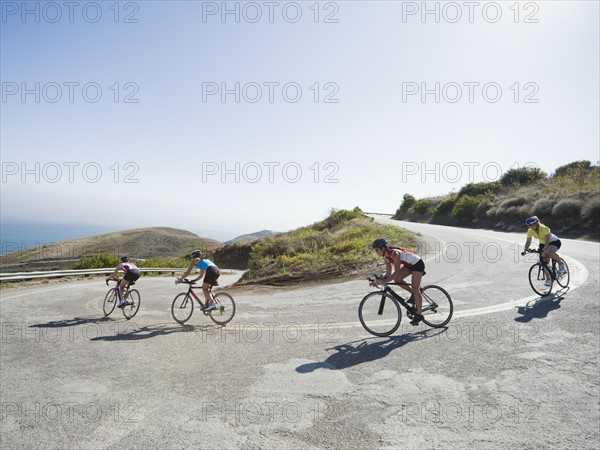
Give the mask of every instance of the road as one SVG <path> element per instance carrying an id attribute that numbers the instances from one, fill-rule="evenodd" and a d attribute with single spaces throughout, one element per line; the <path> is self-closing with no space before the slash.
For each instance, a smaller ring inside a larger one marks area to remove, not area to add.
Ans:
<path id="1" fill-rule="evenodd" d="M 539 447 L 598 448 L 600 423 L 599 404 L 599 244 L 565 239 L 561 251 L 572 271 L 571 288 L 543 300 L 533 294 L 526 276 L 532 261 L 519 256 L 526 235 L 403 223 L 407 228 L 421 233 L 425 242 L 420 249 L 428 267 L 424 283 L 441 284 L 454 298 L 455 314 L 447 329 L 437 330 L 411 326 L 405 318 L 394 336 L 380 339 L 367 334 L 357 320 L 357 305 L 370 288 L 361 280 L 294 290 L 277 289 L 248 293 L 232 290 L 239 309 L 232 323 L 220 329 L 196 311 L 187 326 L 177 325 L 170 316 L 170 301 L 183 289 L 170 278 L 143 278 L 138 284 L 143 303 L 138 315 L 128 323 L 117 310 L 107 319 L 102 318 L 102 301 L 107 287 L 99 280 L 3 290 L 1 297 L 1 448 L 465 448 L 526 448 Z"/>

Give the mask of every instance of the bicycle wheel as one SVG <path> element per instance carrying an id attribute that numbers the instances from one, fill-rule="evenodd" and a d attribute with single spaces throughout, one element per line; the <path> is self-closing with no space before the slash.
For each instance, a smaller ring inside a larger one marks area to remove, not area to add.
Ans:
<path id="1" fill-rule="evenodd" d="M 115 307 L 117 302 L 117 296 L 115 288 L 111 288 L 107 293 L 105 297 L 103 305 L 103 309 L 105 317 L 111 314 Z"/>
<path id="2" fill-rule="evenodd" d="M 172 303 L 172 315 L 175 321 L 182 324 L 189 320 L 192 314 L 194 306 L 194 301 L 188 293 L 179 293 L 174 299 Z"/>
<path id="3" fill-rule="evenodd" d="M 234 301 L 232 297 L 228 293 L 221 292 L 214 295 L 214 299 L 218 309 L 214 309 L 209 312 L 209 315 L 212 321 L 220 325 L 224 325 L 232 320 L 236 310 L 236 306 Z"/>
<path id="4" fill-rule="evenodd" d="M 122 308 L 123 316 L 128 320 L 134 317 L 137 313 L 139 309 L 141 301 L 140 293 L 135 289 L 131 289 L 127 295 L 126 301 L 130 303 Z"/>
<path id="5" fill-rule="evenodd" d="M 564 265 L 565 271 L 561 275 L 557 275 L 557 277 L 556 281 L 561 287 L 565 288 L 568 286 L 570 279 L 570 272 L 568 266 L 562 257 L 560 260 L 562 265 Z"/>
<path id="6" fill-rule="evenodd" d="M 421 288 L 422 302 L 422 308 L 423 322 L 430 327 L 437 328 L 444 327 L 451 319 L 453 312 L 453 304 L 450 295 L 441 287 L 434 285 L 429 285 Z"/>
<path id="7" fill-rule="evenodd" d="M 529 281 L 531 286 L 535 293 L 541 296 L 546 296 L 550 294 L 552 290 L 553 284 L 552 282 L 549 286 L 545 285 L 546 277 L 545 273 L 540 263 L 535 263 L 537 264 L 532 265 L 529 271 Z"/>
<path id="8" fill-rule="evenodd" d="M 378 291 L 367 294 L 362 300 L 359 306 L 358 313 L 360 321 L 365 330 L 374 335 L 381 337 L 388 336 L 397 330 L 400 325 L 402 315 L 399 303 L 389 295 L 383 292 Z"/>

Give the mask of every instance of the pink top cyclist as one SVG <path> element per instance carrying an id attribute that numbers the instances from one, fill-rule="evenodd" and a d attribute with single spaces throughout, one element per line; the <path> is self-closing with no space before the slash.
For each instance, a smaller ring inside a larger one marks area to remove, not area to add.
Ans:
<path id="1" fill-rule="evenodd" d="M 411 275 L 411 286 L 401 285 L 402 288 L 408 291 L 412 294 L 408 302 L 415 302 L 415 309 L 417 313 L 411 322 L 414 325 L 418 325 L 422 319 L 422 297 L 420 291 L 420 287 L 422 276 L 425 275 L 425 265 L 422 259 L 414 253 L 408 250 L 400 248 L 389 247 L 387 239 L 383 238 L 379 238 L 373 242 L 373 247 L 379 256 L 384 257 L 386 264 L 386 274 L 385 278 L 373 281 L 375 285 L 383 285 L 390 282 L 402 282 L 409 275 Z"/>
<path id="2" fill-rule="evenodd" d="M 116 277 L 119 271 L 121 271 L 125 273 L 122 280 L 119 284 L 119 289 L 120 301 L 117 307 L 122 308 L 129 304 L 123 297 L 125 288 L 135 283 L 135 281 L 139 279 L 140 275 L 140 272 L 138 268 L 134 263 L 130 262 L 128 256 L 123 256 L 120 258 L 120 262 L 116 267 L 113 273 L 106 277 L 108 279 Z"/>

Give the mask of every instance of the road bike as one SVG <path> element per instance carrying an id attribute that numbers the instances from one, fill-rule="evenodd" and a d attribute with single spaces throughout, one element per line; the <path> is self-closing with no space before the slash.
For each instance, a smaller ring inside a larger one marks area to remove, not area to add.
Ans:
<path id="1" fill-rule="evenodd" d="M 377 291 L 369 293 L 362 299 L 358 310 L 360 322 L 367 331 L 373 335 L 382 337 L 390 335 L 396 331 L 400 325 L 402 317 L 401 305 L 405 308 L 407 316 L 410 320 L 415 316 L 416 312 L 414 303 L 410 303 L 392 289 L 389 285 L 401 285 L 410 286 L 409 283 L 402 282 L 400 283 L 388 283 Z M 420 288 L 422 299 L 422 308 L 423 322 L 433 328 L 441 328 L 448 324 L 453 314 L 453 304 L 450 295 L 441 287 L 434 285 L 429 285 Z M 371 285 L 375 280 L 383 277 L 376 276 L 368 279 Z"/>
<path id="2" fill-rule="evenodd" d="M 556 265 L 556 261 L 552 260 L 552 264 L 544 262 L 542 255 L 542 250 L 534 249 L 526 249 L 525 253 L 537 253 L 539 256 L 539 261 L 531 266 L 529 270 L 529 281 L 531 286 L 535 293 L 541 296 L 548 296 L 552 291 L 555 281 L 561 288 L 567 288 L 570 280 L 570 272 L 568 266 L 564 260 L 560 257 L 560 263 L 564 265 L 564 271 L 558 271 Z M 547 284 L 547 279 L 550 282 Z"/>
<path id="3" fill-rule="evenodd" d="M 137 313 L 141 303 L 141 298 L 138 290 L 130 288 L 135 282 L 132 283 L 124 289 L 124 299 L 127 303 L 121 310 L 126 319 L 132 319 Z M 120 300 L 119 287 L 119 283 L 123 280 L 118 278 L 106 279 L 107 286 L 111 280 L 116 282 L 116 286 L 108 291 L 104 299 L 103 307 L 104 315 L 107 316 L 111 314 Z"/>
<path id="4" fill-rule="evenodd" d="M 191 318 L 194 307 L 194 300 L 197 302 L 204 314 L 209 316 L 212 321 L 220 325 L 224 325 L 231 321 L 236 311 L 236 306 L 232 296 L 224 292 L 212 293 L 212 286 L 210 290 L 210 296 L 217 307 L 213 309 L 208 309 L 208 304 L 205 303 L 195 294 L 194 289 L 201 289 L 201 286 L 195 286 L 195 282 L 183 278 L 182 283 L 188 284 L 188 288 L 187 292 L 178 294 L 173 300 L 171 309 L 174 320 L 182 325 Z"/>

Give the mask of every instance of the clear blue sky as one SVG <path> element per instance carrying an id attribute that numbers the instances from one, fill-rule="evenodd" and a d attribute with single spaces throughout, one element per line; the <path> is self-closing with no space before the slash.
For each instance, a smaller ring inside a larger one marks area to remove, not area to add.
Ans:
<path id="1" fill-rule="evenodd" d="M 91 225 L 119 229 L 167 225 L 221 240 L 263 229 L 285 231 L 323 219 L 331 208 L 360 207 L 368 211 L 394 212 L 406 192 L 419 197 L 443 194 L 470 181 L 491 180 L 512 167 L 534 163 L 548 173 L 571 160 L 599 160 L 599 2 L 537 2 L 483 2 L 472 10 L 462 2 L 427 2 L 430 13 L 422 15 L 423 2 L 279 2 L 271 11 L 268 3 L 227 2 L 227 9 L 240 12 L 221 15 L 222 2 L 121 2 L 81 3 L 73 8 L 63 2 L 1 2 L 1 102 L 2 220 Z M 223 99 L 221 88 L 231 91 Z"/>

